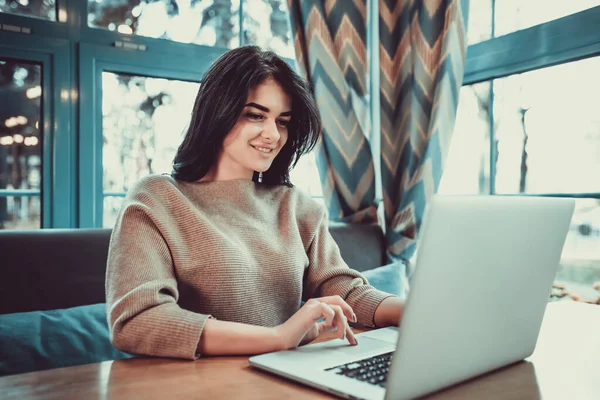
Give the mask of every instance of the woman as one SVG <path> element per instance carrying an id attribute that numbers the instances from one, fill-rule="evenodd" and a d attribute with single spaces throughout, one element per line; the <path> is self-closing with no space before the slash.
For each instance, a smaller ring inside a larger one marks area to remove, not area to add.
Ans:
<path id="1" fill-rule="evenodd" d="M 113 231 L 108 258 L 106 286 L 108 320 L 113 344 L 122 351 L 138 354 L 194 359 L 201 355 L 254 354 L 293 348 L 314 339 L 324 331 L 333 330 L 352 344 L 357 343 L 347 321 L 369 326 L 384 326 L 398 324 L 402 310 L 401 299 L 371 288 L 361 274 L 348 268 L 328 230 L 326 212 L 320 204 L 291 186 L 289 171 L 301 155 L 313 149 L 321 128 L 316 106 L 307 84 L 277 55 L 253 47 L 243 47 L 227 52 L 213 64 L 202 79 L 189 128 L 175 158 L 173 175 L 154 175 L 142 179 L 130 189 Z"/>

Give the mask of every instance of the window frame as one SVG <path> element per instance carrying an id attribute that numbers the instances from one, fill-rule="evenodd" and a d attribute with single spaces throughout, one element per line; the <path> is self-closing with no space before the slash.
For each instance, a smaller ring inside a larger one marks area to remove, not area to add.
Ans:
<path id="1" fill-rule="evenodd" d="M 471 84 L 534 70 L 594 56 L 600 54 L 600 30 L 596 27 L 600 26 L 600 5 L 571 15 L 469 46 L 467 50 L 463 86 Z M 494 13 L 492 13 L 492 36 L 494 33 Z"/>
<path id="2" fill-rule="evenodd" d="M 89 27 L 87 23 L 88 9 L 88 0 L 69 0 L 71 9 L 73 14 L 77 15 L 80 22 L 78 28 L 78 38 L 82 43 L 102 45 L 112 47 L 114 47 L 116 42 L 123 42 L 136 44 L 145 46 L 148 53 L 158 53 L 168 56 L 180 56 L 193 58 L 195 57 L 202 58 L 207 56 L 212 57 L 216 57 L 229 49 L 189 43 L 186 43 L 163 39 L 152 38 L 133 34 L 122 34 L 116 31 L 111 31 L 106 29 Z"/>
<path id="3" fill-rule="evenodd" d="M 69 34 L 69 22 L 70 18 L 67 13 L 67 2 L 76 1 L 78 0 L 56 0 L 56 22 L 38 17 L 19 14 L 15 14 L 0 12 L 0 24 L 6 24 L 14 26 L 29 28 L 31 30 L 29 34 L 25 34 L 26 36 L 35 37 L 46 38 L 67 39 Z M 61 15 L 67 15 L 67 21 L 59 21 Z"/>
<path id="4" fill-rule="evenodd" d="M 25 192 L 18 190 L 2 190 L 1 196 L 40 196 L 41 206 L 41 228 L 59 228 L 73 226 L 75 217 L 74 208 L 74 200 L 70 193 L 76 178 L 73 166 L 75 162 L 75 139 L 70 129 L 71 119 L 70 98 L 73 94 L 71 90 L 69 60 L 70 52 L 68 42 L 64 40 L 33 37 L 15 33 L 7 32 L 0 36 L 0 57 L 39 64 L 42 72 L 41 123 L 43 124 L 41 149 L 42 165 L 42 184 L 40 193 Z"/>

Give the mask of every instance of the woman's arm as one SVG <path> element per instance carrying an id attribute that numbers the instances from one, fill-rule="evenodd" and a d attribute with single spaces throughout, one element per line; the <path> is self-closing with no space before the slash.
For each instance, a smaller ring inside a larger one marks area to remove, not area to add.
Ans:
<path id="1" fill-rule="evenodd" d="M 209 319 L 205 324 L 197 349 L 197 354 L 210 355 L 250 355 L 259 354 L 281 350 L 285 350 L 283 343 L 275 328 L 264 327 L 213 319 Z"/>
<path id="2" fill-rule="evenodd" d="M 366 278 L 358 272 L 349 268 L 342 258 L 338 247 L 329 231 L 327 213 L 323 208 L 319 207 L 320 214 L 318 220 L 313 222 L 315 233 L 307 252 L 309 260 L 309 265 L 305 275 L 304 290 L 304 298 L 339 295 L 351 306 L 358 318 L 358 323 L 366 327 L 387 326 L 389 321 L 394 320 L 398 317 L 398 310 L 396 306 L 389 307 L 390 304 L 397 304 L 398 300 L 388 301 L 384 304 L 384 300 L 396 296 L 378 290 L 367 284 Z M 380 316 L 376 316 L 379 309 Z M 384 323 L 379 325 L 378 321 Z M 392 314 L 396 315 L 392 319 Z M 314 214 L 310 217 L 314 218 Z"/>
<path id="3" fill-rule="evenodd" d="M 347 321 L 354 319 L 351 308 L 339 297 L 335 296 L 308 300 L 305 305 L 284 323 L 273 328 L 269 328 L 232 322 L 220 321 L 213 319 L 206 321 L 198 346 L 197 353 L 207 355 L 250 355 L 290 349 L 313 340 L 326 331 L 335 329 L 337 338 L 347 339 L 350 344 L 356 345 L 357 341 Z"/>
<path id="4" fill-rule="evenodd" d="M 398 326 L 403 314 L 404 308 L 404 301 L 398 297 L 387 297 L 380 303 L 375 312 L 374 319 L 375 326 L 379 327 L 392 326 Z"/>
<path id="5" fill-rule="evenodd" d="M 165 206 L 150 194 L 142 192 L 142 195 L 129 198 L 114 227 L 109 248 L 106 277 L 106 294 L 107 316 L 111 340 L 115 347 L 128 353 L 167 357 L 195 359 L 197 346 L 204 326 L 210 316 L 196 313 L 183 309 L 177 304 L 179 292 L 170 249 L 159 227 L 163 223 L 155 218 Z"/>

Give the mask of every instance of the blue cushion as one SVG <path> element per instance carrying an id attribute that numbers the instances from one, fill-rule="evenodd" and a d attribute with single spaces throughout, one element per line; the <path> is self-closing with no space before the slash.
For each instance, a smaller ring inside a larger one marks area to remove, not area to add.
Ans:
<path id="1" fill-rule="evenodd" d="M 41 311 L 0 315 L 0 376 L 61 367 L 119 359 L 133 357 L 113 347 L 110 341 L 106 316 L 106 304 L 96 304 L 60 310 Z"/>
<path id="2" fill-rule="evenodd" d="M 362 273 L 367 279 L 370 285 L 379 290 L 399 296 L 405 297 L 408 292 L 408 282 L 406 274 L 406 264 L 401 261 L 393 263 L 362 272 Z"/>

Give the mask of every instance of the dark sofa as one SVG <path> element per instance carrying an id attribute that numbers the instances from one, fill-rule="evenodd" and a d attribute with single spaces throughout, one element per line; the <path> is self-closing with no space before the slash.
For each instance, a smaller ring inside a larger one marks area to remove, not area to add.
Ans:
<path id="1" fill-rule="evenodd" d="M 0 231 L 0 268 L 3 278 L 0 282 L 0 376 L 8 374 L 121 358 L 130 356 L 113 348 L 109 341 L 105 306 L 105 272 L 108 246 L 111 229 L 46 229 L 31 231 Z M 372 284 L 390 292 L 398 292 L 402 265 L 392 264 L 382 267 L 385 263 L 383 235 L 379 226 L 332 223 L 329 229 L 339 246 L 343 257 L 350 267 L 365 273 Z"/>

